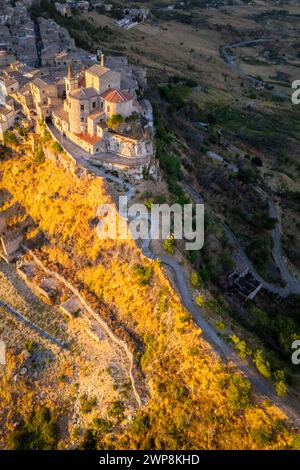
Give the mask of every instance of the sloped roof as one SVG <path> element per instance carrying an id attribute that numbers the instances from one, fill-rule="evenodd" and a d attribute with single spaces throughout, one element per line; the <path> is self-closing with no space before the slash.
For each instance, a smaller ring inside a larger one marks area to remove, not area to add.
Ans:
<path id="1" fill-rule="evenodd" d="M 133 99 L 133 96 L 128 93 L 123 92 L 119 90 L 113 89 L 112 90 L 108 90 L 100 95 L 106 101 L 113 103 L 121 103 L 129 101 Z"/>
<path id="2" fill-rule="evenodd" d="M 75 135 L 82 140 L 88 143 L 89 144 L 94 145 L 102 140 L 99 136 L 95 135 L 96 136 L 93 136 L 89 134 L 80 133 L 76 133 Z"/>
<path id="3" fill-rule="evenodd" d="M 91 87 L 87 87 L 89 88 L 80 88 L 71 92 L 70 95 L 72 98 L 81 99 L 89 99 L 98 96 L 98 95 L 95 89 Z"/>
<path id="4" fill-rule="evenodd" d="M 70 121 L 69 120 L 69 116 L 68 112 L 63 109 L 63 107 L 59 107 L 61 108 L 56 108 L 53 112 L 53 114 L 57 116 L 59 118 L 66 122 Z"/>
<path id="5" fill-rule="evenodd" d="M 99 77 L 103 76 L 104 75 L 110 71 L 111 70 L 107 68 L 98 64 L 94 64 L 94 65 L 87 69 L 86 72 L 90 73 Z"/>

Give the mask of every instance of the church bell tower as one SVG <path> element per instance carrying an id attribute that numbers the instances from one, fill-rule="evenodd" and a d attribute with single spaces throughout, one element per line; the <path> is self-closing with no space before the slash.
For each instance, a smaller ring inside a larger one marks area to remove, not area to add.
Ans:
<path id="1" fill-rule="evenodd" d="M 66 97 L 68 98 L 69 93 L 79 88 L 79 84 L 78 77 L 77 79 L 75 72 L 74 74 L 73 65 L 71 61 L 68 66 L 68 71 L 67 76 L 65 80 L 66 86 Z"/>

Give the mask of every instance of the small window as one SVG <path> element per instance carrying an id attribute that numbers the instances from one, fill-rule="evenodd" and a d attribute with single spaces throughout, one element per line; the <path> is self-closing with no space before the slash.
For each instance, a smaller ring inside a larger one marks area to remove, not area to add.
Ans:
<path id="1" fill-rule="evenodd" d="M 81 105 L 80 107 L 81 111 L 84 111 L 84 105 Z"/>
<path id="2" fill-rule="evenodd" d="M 97 108 L 96 107 L 96 102 L 93 102 L 92 105 L 93 109 Z"/>
<path id="3" fill-rule="evenodd" d="M 110 106 L 107 106 L 107 111 L 109 114 L 110 110 Z"/>

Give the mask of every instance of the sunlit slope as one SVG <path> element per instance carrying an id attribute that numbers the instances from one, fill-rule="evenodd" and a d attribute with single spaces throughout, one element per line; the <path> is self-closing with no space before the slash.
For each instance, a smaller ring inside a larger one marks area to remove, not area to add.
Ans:
<path id="1" fill-rule="evenodd" d="M 132 240 L 126 241 L 99 240 L 96 231 L 95 218 L 99 204 L 112 202 L 108 186 L 103 180 L 92 175 L 76 175 L 52 160 L 36 163 L 28 151 L 26 156 L 17 156 L 1 162 L 2 179 L 0 187 L 5 187 L 26 210 L 45 234 L 49 242 L 37 253 L 48 265 L 64 274 L 72 282 L 77 283 L 85 291 L 96 294 L 103 307 L 101 312 L 115 329 L 116 333 L 127 340 L 144 375 L 140 377 L 141 387 L 148 398 L 147 404 L 138 413 L 135 421 L 116 433 L 116 441 L 112 441 L 110 434 L 99 439 L 99 446 L 110 446 L 118 448 L 195 448 L 199 449 L 289 448 L 295 446 L 295 440 L 283 423 L 283 417 L 277 408 L 267 405 L 263 408 L 252 404 L 249 382 L 223 364 L 204 340 L 167 279 L 160 265 L 146 261 Z"/>

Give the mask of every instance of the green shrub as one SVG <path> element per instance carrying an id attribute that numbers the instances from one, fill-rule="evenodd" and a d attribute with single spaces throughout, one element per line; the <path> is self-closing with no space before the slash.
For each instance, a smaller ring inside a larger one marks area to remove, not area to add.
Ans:
<path id="1" fill-rule="evenodd" d="M 195 271 L 193 271 L 191 275 L 190 281 L 192 286 L 196 288 L 200 289 L 202 285 L 202 281 L 201 277 L 199 273 Z"/>
<path id="2" fill-rule="evenodd" d="M 59 143 L 55 141 L 54 143 L 53 141 L 53 150 L 58 153 L 62 153 L 63 152 L 63 148 L 62 147 Z"/>
<path id="3" fill-rule="evenodd" d="M 81 408 L 83 414 L 87 414 L 91 412 L 94 407 L 96 406 L 97 402 L 97 401 L 96 397 L 88 397 L 87 394 L 83 394 L 80 398 Z"/>
<path id="4" fill-rule="evenodd" d="M 257 350 L 254 356 L 254 357 L 253 361 L 257 369 L 260 373 L 260 374 L 266 378 L 270 378 L 271 376 L 271 371 L 270 364 L 263 356 L 263 351 L 261 350 Z"/>
<path id="5" fill-rule="evenodd" d="M 234 409 L 234 410 L 238 411 L 248 406 L 250 402 L 250 395 L 251 385 L 248 379 L 241 375 L 235 374 L 228 377 L 225 381 L 224 386 L 224 390 L 226 390 L 226 394 L 228 402 Z"/>
<path id="6" fill-rule="evenodd" d="M 124 418 L 125 405 L 124 404 L 121 400 L 118 400 L 114 401 L 108 411 L 108 415 L 111 417 L 122 419 Z"/>
<path id="7" fill-rule="evenodd" d="M 247 345 L 245 341 L 240 339 L 235 335 L 231 335 L 233 336 L 230 336 L 231 341 L 235 344 L 235 348 L 239 353 L 240 357 L 245 358 L 249 355 L 251 355 L 251 349 L 247 347 Z"/>
<path id="8" fill-rule="evenodd" d="M 276 394 L 279 396 L 285 396 L 288 390 L 287 384 L 283 381 L 276 382 L 276 386 L 275 384 L 276 390 Z"/>
<path id="9" fill-rule="evenodd" d="M 107 121 L 107 123 L 108 127 L 115 130 L 119 128 L 123 122 L 124 121 L 123 117 L 119 114 L 114 114 L 116 115 L 112 115 Z"/>
<path id="10" fill-rule="evenodd" d="M 6 131 L 4 134 L 4 145 L 8 146 L 13 145 L 17 145 L 19 143 L 17 138 L 14 132 L 10 131 Z"/>
<path id="11" fill-rule="evenodd" d="M 95 418 L 92 422 L 89 428 L 85 431 L 83 439 L 79 446 L 79 449 L 92 450 L 97 450 L 102 449 L 102 441 L 103 437 L 111 431 L 111 423 L 103 418 Z"/>
<path id="12" fill-rule="evenodd" d="M 136 264 L 134 267 L 134 271 L 136 276 L 138 277 L 138 281 L 139 285 L 143 286 L 151 284 L 150 283 L 150 282 L 153 272 L 153 270 L 151 266 L 144 266 L 140 264 Z"/>
<path id="13" fill-rule="evenodd" d="M 200 294 L 198 294 L 195 299 L 195 302 L 197 306 L 201 307 L 203 305 L 204 301 L 204 297 Z"/>
<path id="14" fill-rule="evenodd" d="M 176 241 L 172 235 L 171 236 L 164 240 L 163 243 L 163 247 L 166 252 L 173 255 L 175 252 L 174 246 L 176 242 Z"/>

